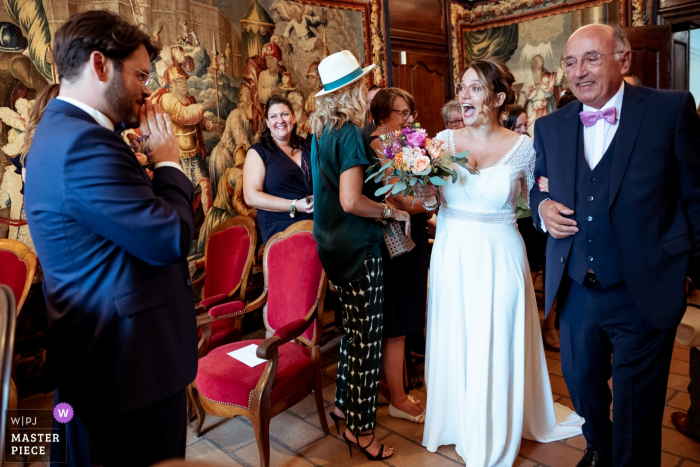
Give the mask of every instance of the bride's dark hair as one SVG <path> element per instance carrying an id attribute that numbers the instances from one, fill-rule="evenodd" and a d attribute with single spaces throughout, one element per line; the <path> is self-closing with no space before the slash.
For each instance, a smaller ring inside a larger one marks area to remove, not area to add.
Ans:
<path id="1" fill-rule="evenodd" d="M 494 109 L 493 104 L 497 99 L 497 93 L 505 93 L 505 98 L 503 104 L 498 108 L 498 112 L 500 120 L 507 118 L 510 106 L 516 102 L 516 94 L 512 87 L 515 80 L 514 76 L 505 64 L 496 60 L 483 59 L 472 62 L 467 69 L 472 68 L 476 73 L 480 84 L 488 91 L 480 115 L 482 119 L 482 124 L 488 122 L 491 118 Z"/>

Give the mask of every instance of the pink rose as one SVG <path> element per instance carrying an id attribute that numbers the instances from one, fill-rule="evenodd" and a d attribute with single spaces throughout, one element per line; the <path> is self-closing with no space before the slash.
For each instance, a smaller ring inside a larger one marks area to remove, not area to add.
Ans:
<path id="1" fill-rule="evenodd" d="M 425 143 L 426 137 L 425 133 L 421 132 L 414 132 L 406 136 L 407 141 L 411 147 L 421 147 Z"/>
<path id="2" fill-rule="evenodd" d="M 421 172 L 427 169 L 430 165 L 430 160 L 428 157 L 424 156 L 417 156 L 414 161 L 413 168 L 415 173 L 416 172 Z"/>

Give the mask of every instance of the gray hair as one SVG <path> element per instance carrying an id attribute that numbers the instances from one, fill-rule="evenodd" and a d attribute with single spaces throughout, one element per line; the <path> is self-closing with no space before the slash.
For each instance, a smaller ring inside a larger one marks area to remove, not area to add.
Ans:
<path id="1" fill-rule="evenodd" d="M 620 52 L 615 54 L 615 60 L 620 60 L 624 52 L 632 50 L 629 41 L 625 32 L 619 25 L 616 24 L 611 26 L 613 31 L 613 37 L 615 41 L 616 52 Z"/>
<path id="2" fill-rule="evenodd" d="M 445 127 L 449 120 L 450 114 L 454 111 L 458 111 L 461 115 L 462 109 L 461 105 L 458 100 L 459 99 L 454 99 L 449 101 L 442 107 L 441 112 L 443 119 Z"/>

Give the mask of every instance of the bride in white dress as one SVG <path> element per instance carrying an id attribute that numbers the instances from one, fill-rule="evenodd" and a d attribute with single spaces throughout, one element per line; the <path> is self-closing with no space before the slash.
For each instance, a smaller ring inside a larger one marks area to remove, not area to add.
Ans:
<path id="1" fill-rule="evenodd" d="M 513 76 L 503 64 L 477 60 L 464 75 L 460 84 L 456 86 L 463 109 L 466 128 L 457 131 L 447 130 L 437 135 L 452 153 L 470 150 L 469 159 L 479 171 L 477 175 L 455 165 L 459 179 L 441 188 L 441 205 L 437 220 L 437 231 L 431 259 L 426 364 L 427 402 L 423 445 L 433 453 L 439 446 L 454 444 L 458 453 L 469 467 L 512 466 L 519 451 L 521 437 L 542 442 L 548 442 L 580 435 L 583 420 L 568 408 L 553 402 L 540 331 L 538 310 L 523 241 L 517 229 L 514 208 L 520 193 L 528 200 L 533 181 L 535 156 L 531 140 L 502 128 L 498 123 L 499 115 L 514 101 Z"/>

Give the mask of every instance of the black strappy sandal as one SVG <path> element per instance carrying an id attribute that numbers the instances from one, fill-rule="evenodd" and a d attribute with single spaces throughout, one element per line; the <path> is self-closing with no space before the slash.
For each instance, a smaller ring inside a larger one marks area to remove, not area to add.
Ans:
<path id="1" fill-rule="evenodd" d="M 337 433 L 340 433 L 339 428 L 339 422 L 341 421 L 345 422 L 345 418 L 343 416 L 342 418 L 338 416 L 332 411 L 328 414 L 334 422 L 336 427 Z M 339 408 L 343 414 L 345 417 L 345 412 L 344 410 Z"/>
<path id="2" fill-rule="evenodd" d="M 353 433 L 358 443 L 353 442 L 347 438 L 346 434 L 343 432 L 343 437 L 348 445 L 350 452 L 351 459 L 353 456 L 352 449 L 352 445 L 355 445 L 364 452 L 367 457 L 369 461 L 378 461 L 392 457 L 393 453 L 388 456 L 384 457 L 383 454 L 384 448 L 384 444 L 382 444 L 380 450 L 376 456 L 372 456 L 367 450 L 368 447 L 371 446 L 375 438 L 374 431 L 372 429 L 371 434 L 372 438 L 368 444 L 363 448 L 359 443 L 359 436 L 369 436 L 370 433 L 365 434 Z"/>

